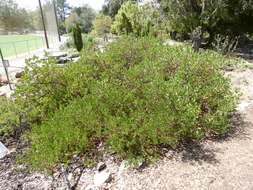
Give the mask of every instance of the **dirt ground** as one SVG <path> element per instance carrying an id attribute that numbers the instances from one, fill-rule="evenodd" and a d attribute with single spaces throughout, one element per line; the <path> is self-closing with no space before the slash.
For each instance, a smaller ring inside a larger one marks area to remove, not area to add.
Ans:
<path id="1" fill-rule="evenodd" d="M 237 110 L 231 117 L 232 128 L 229 134 L 225 136 L 207 139 L 200 143 L 183 146 L 180 150 L 168 152 L 166 157 L 159 161 L 151 165 L 138 170 L 124 167 L 122 163 L 116 164 L 112 157 L 104 159 L 108 169 L 112 174 L 112 179 L 111 183 L 105 185 L 104 187 L 96 188 L 92 186 L 93 180 L 94 170 L 88 169 L 83 172 L 76 189 L 87 190 L 99 189 L 142 190 L 237 190 L 253 190 L 253 70 L 249 69 L 242 71 L 235 71 L 225 73 L 230 76 L 233 86 L 241 89 L 242 95 Z M 57 189 L 67 189 L 63 176 L 55 181 L 52 177 L 47 178 L 40 174 L 30 174 L 22 171 L 16 172 L 16 168 L 11 162 L 11 157 L 7 157 L 3 160 L 0 160 L 0 190 L 23 189 L 30 190 L 34 189 L 38 190 Z M 70 180 L 74 177 L 70 175 Z"/>

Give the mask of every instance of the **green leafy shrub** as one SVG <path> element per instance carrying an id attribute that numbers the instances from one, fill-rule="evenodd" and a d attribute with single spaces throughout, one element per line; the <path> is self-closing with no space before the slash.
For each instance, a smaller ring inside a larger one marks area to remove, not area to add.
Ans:
<path id="1" fill-rule="evenodd" d="M 147 36 L 156 36 L 156 33 L 160 32 L 159 31 L 159 26 L 162 24 L 157 9 L 151 4 L 153 3 L 146 3 L 142 5 L 138 5 L 136 2 L 132 1 L 128 1 L 122 5 L 117 14 L 115 17 L 115 20 L 112 25 L 112 32 L 120 35 L 124 34 L 125 35 L 132 35 L 140 37 Z"/>
<path id="2" fill-rule="evenodd" d="M 31 149 L 26 153 L 29 158 L 29 163 L 35 168 L 39 166 L 38 170 L 39 169 L 50 169 L 60 166 L 56 164 L 62 162 L 68 163 L 70 157 L 75 154 L 83 154 L 86 162 L 88 161 L 93 162 L 98 153 L 97 148 L 99 144 L 100 140 L 101 132 L 101 122 L 99 121 L 100 115 L 93 111 L 94 107 L 93 108 L 96 97 L 89 96 L 82 99 L 78 98 L 71 102 L 67 107 L 63 107 L 56 111 L 54 115 L 42 123 L 43 124 L 33 126 L 33 130 L 26 135 L 31 141 Z"/>
<path id="3" fill-rule="evenodd" d="M 83 47 L 83 43 L 81 30 L 78 24 L 74 24 L 72 30 L 74 43 L 77 50 L 78 51 L 80 52 L 81 51 Z"/>
<path id="4" fill-rule="evenodd" d="M 42 67 L 37 67 L 32 70 L 28 68 L 22 80 L 26 85 L 18 88 L 19 101 L 24 101 L 30 112 L 38 121 L 32 128 L 31 132 L 27 135 L 31 143 L 31 148 L 27 154 L 32 166 L 38 169 L 53 168 L 60 162 L 66 162 L 75 154 L 84 155 L 84 160 L 96 159 L 100 155 L 98 146 L 102 143 L 107 151 L 115 151 L 118 157 L 134 162 L 138 160 L 150 160 L 159 155 L 159 146 L 164 145 L 176 146 L 179 142 L 191 139 L 199 140 L 207 135 L 225 133 L 229 126 L 228 113 L 235 108 L 236 97 L 234 92 L 231 88 L 229 79 L 223 75 L 220 69 L 226 61 L 225 57 L 211 51 L 204 51 L 194 52 L 189 46 L 170 47 L 164 46 L 161 42 L 151 38 L 134 39 L 128 38 L 119 40 L 108 45 L 104 52 L 95 52 L 84 57 L 77 63 L 71 63 L 62 67 L 58 67 L 51 64 L 46 64 Z"/>
<path id="5" fill-rule="evenodd" d="M 141 40 L 123 40 L 110 45 L 104 54 L 106 61 L 111 69 L 107 70 L 110 83 L 104 88 L 108 98 L 102 101 L 109 103 L 109 108 L 116 111 L 115 115 L 106 116 L 110 121 L 107 125 L 110 130 L 108 140 L 111 147 L 121 156 L 129 159 L 152 155 L 155 153 L 155 145 L 167 144 L 174 145 L 179 141 L 190 139 L 200 139 L 207 134 L 214 133 L 223 133 L 227 130 L 228 124 L 227 113 L 233 109 L 235 101 L 234 93 L 230 88 L 229 79 L 225 78 L 219 69 L 225 62 L 225 58 L 217 54 L 210 51 L 203 51 L 199 53 L 194 53 L 190 47 L 165 47 L 153 39 L 149 40 L 145 38 Z"/>
<path id="6" fill-rule="evenodd" d="M 80 59 L 80 62 L 76 63 L 69 63 L 63 66 L 56 65 L 55 60 L 51 59 L 46 60 L 42 60 L 37 57 L 33 57 L 33 58 L 26 61 L 26 67 L 24 70 L 23 75 L 17 88 L 15 93 L 16 101 L 18 104 L 22 105 L 25 111 L 25 115 L 26 120 L 33 121 L 31 122 L 44 120 L 48 115 L 61 107 L 66 105 L 76 97 L 82 97 L 89 92 L 88 86 L 90 86 L 89 79 L 90 76 L 96 75 L 95 66 L 91 64 L 85 64 L 85 62 L 90 61 L 88 57 Z"/>
<path id="7" fill-rule="evenodd" d="M 3 140 L 8 137 L 12 136 L 15 137 L 20 135 L 22 131 L 22 125 L 21 127 L 22 121 L 22 113 L 21 108 L 17 105 L 13 99 L 4 97 L 0 97 L 0 134 L 1 140 Z"/>

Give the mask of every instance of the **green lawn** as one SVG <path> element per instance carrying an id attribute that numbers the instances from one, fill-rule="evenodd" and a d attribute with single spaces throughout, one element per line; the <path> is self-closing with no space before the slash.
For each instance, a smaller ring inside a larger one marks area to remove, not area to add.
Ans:
<path id="1" fill-rule="evenodd" d="M 41 48 L 44 46 L 44 40 L 42 36 L 38 36 L 29 34 L 25 35 L 0 35 L 0 47 L 4 56 L 5 57 L 14 56 L 17 54 L 25 53 L 30 51 L 33 50 Z"/>

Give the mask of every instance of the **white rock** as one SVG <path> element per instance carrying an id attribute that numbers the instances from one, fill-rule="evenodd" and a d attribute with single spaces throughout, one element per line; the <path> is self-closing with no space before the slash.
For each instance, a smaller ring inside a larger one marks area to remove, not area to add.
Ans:
<path id="1" fill-rule="evenodd" d="M 129 166 L 127 162 L 127 161 L 124 160 L 120 165 L 120 167 L 118 169 L 118 176 L 117 176 L 119 179 L 117 183 L 117 185 L 116 185 L 119 190 L 124 189 L 125 189 L 126 185 L 126 183 L 124 179 L 124 175 L 125 171 L 129 168 Z"/>
<path id="2" fill-rule="evenodd" d="M 238 105 L 237 110 L 239 111 L 243 111 L 249 106 L 253 103 L 251 102 L 242 102 Z"/>
<path id="3" fill-rule="evenodd" d="M 111 180 L 112 179 L 111 172 L 107 170 L 102 170 L 104 171 L 99 172 L 94 175 L 94 185 L 96 186 L 100 186 L 105 183 L 109 183 Z"/>
<path id="4" fill-rule="evenodd" d="M 9 153 L 9 151 L 0 141 L 0 160 L 2 158 Z"/>
<path id="5" fill-rule="evenodd" d="M 71 181 L 73 174 L 71 172 L 67 177 L 69 181 Z"/>
<path id="6" fill-rule="evenodd" d="M 127 166 L 127 161 L 122 161 L 121 165 L 120 166 L 118 172 L 118 174 L 120 177 L 129 166 Z"/>

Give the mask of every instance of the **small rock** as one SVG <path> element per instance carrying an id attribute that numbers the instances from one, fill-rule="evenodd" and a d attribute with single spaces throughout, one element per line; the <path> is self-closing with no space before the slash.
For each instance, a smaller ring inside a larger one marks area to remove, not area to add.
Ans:
<path id="1" fill-rule="evenodd" d="M 120 165 L 119 169 L 118 170 L 118 175 L 121 176 L 128 167 L 127 165 L 127 161 L 123 161 Z"/>
<path id="2" fill-rule="evenodd" d="M 15 78 L 21 78 L 23 74 L 23 72 L 18 72 L 15 74 Z"/>
<path id="3" fill-rule="evenodd" d="M 75 62 L 79 60 L 80 58 L 81 57 L 77 57 L 75 58 L 71 58 L 72 61 Z"/>
<path id="4" fill-rule="evenodd" d="M 59 59 L 63 57 L 66 57 L 67 55 L 67 53 L 63 52 L 54 52 L 49 56 L 55 58 L 55 59 Z"/>
<path id="5" fill-rule="evenodd" d="M 59 60 L 58 58 L 57 64 L 66 64 L 69 60 L 66 58 L 60 58 Z"/>
<path id="6" fill-rule="evenodd" d="M 99 171 L 99 172 L 103 170 L 107 167 L 105 163 L 103 162 L 99 162 L 97 166 L 97 171 Z"/>
<path id="7" fill-rule="evenodd" d="M 69 56 L 70 59 L 77 58 L 80 56 L 77 52 L 76 54 L 73 54 Z"/>
<path id="8" fill-rule="evenodd" d="M 96 186 L 92 185 L 88 185 L 88 186 L 81 189 L 82 190 L 96 190 Z"/>
<path id="9" fill-rule="evenodd" d="M 73 174 L 71 172 L 67 177 L 69 181 L 71 181 Z"/>
<path id="10" fill-rule="evenodd" d="M 112 176 L 110 171 L 106 170 L 104 170 L 104 171 L 96 173 L 94 176 L 94 182 L 95 186 L 100 186 L 104 184 L 104 183 L 108 183 L 112 180 Z"/>

